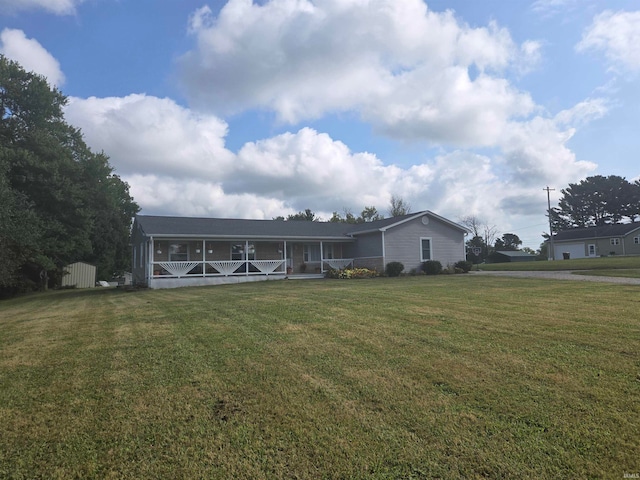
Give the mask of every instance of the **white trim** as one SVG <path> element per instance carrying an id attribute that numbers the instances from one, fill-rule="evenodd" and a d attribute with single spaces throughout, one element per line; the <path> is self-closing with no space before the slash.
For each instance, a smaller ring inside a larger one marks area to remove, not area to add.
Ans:
<path id="1" fill-rule="evenodd" d="M 420 251 L 420 261 L 423 262 L 434 259 L 433 250 L 433 242 L 432 237 L 420 237 L 420 241 L 419 245 Z M 429 257 L 431 257 L 426 259 L 424 258 L 423 257 L 423 241 L 428 239 L 429 243 Z"/>

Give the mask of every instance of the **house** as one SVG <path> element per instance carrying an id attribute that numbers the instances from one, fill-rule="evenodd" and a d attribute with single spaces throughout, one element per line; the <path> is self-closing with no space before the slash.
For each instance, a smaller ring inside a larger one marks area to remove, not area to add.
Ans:
<path id="1" fill-rule="evenodd" d="M 594 227 L 573 229 L 561 231 L 554 235 L 554 259 L 573 258 L 582 258 L 613 255 L 640 255 L 640 223 L 628 223 L 626 224 L 610 224 Z"/>
<path id="2" fill-rule="evenodd" d="M 520 251 L 495 251 L 491 256 L 491 261 L 494 263 L 522 262 L 533 261 L 537 261 L 537 256 L 526 252 Z"/>
<path id="3" fill-rule="evenodd" d="M 96 287 L 96 266 L 83 262 L 76 262 L 64 267 L 61 283 L 61 287 L 90 288 Z"/>
<path id="4" fill-rule="evenodd" d="M 300 221 L 173 217 L 137 215 L 135 219 L 132 232 L 132 271 L 134 283 L 156 288 L 243 282 L 286 277 L 290 275 L 321 275 L 328 269 L 338 269 L 350 266 L 384 270 L 386 264 L 392 261 L 402 262 L 407 270 L 418 267 L 425 260 L 439 260 L 444 266 L 465 259 L 465 237 L 467 229 L 430 211 L 416 213 L 360 224 Z"/>

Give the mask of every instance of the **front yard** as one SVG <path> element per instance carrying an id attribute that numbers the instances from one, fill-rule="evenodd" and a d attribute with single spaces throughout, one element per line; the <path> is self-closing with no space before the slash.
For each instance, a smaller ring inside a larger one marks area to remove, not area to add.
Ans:
<path id="1" fill-rule="evenodd" d="M 201 288 L 130 292 L 107 290 L 55 292 L 0 302 L 0 478 L 491 478 L 617 478 L 640 472 L 640 331 L 638 287 L 603 284 L 452 275 L 384 279 L 279 281 Z"/>

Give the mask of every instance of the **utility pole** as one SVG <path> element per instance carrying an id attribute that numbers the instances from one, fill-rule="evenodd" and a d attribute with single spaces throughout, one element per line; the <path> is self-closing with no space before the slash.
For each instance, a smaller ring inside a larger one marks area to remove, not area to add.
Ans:
<path id="1" fill-rule="evenodd" d="M 548 260 L 555 260 L 554 243 L 553 239 L 552 220 L 551 216 L 550 195 L 550 191 L 555 191 L 555 189 L 550 188 L 548 186 L 542 190 L 547 191 L 548 205 L 549 232 L 550 236 L 549 237 Z"/>

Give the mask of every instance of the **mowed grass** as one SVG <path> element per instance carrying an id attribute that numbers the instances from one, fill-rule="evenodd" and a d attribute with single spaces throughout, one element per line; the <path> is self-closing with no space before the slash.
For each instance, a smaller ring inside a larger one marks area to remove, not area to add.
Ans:
<path id="1" fill-rule="evenodd" d="M 26 297 L 0 303 L 0 478 L 242 478 L 617 478 L 640 472 L 640 291 L 638 287 L 592 283 L 454 275 L 387 279 L 278 281 L 218 287 L 130 292 L 116 290 L 70 291 Z"/>
<path id="2" fill-rule="evenodd" d="M 640 270 L 640 256 L 610 256 L 602 257 L 562 260 L 548 261 L 537 261 L 506 263 L 488 264 L 481 264 L 472 268 L 476 269 L 491 271 L 539 271 L 594 270 L 606 270 L 633 269 Z"/>

